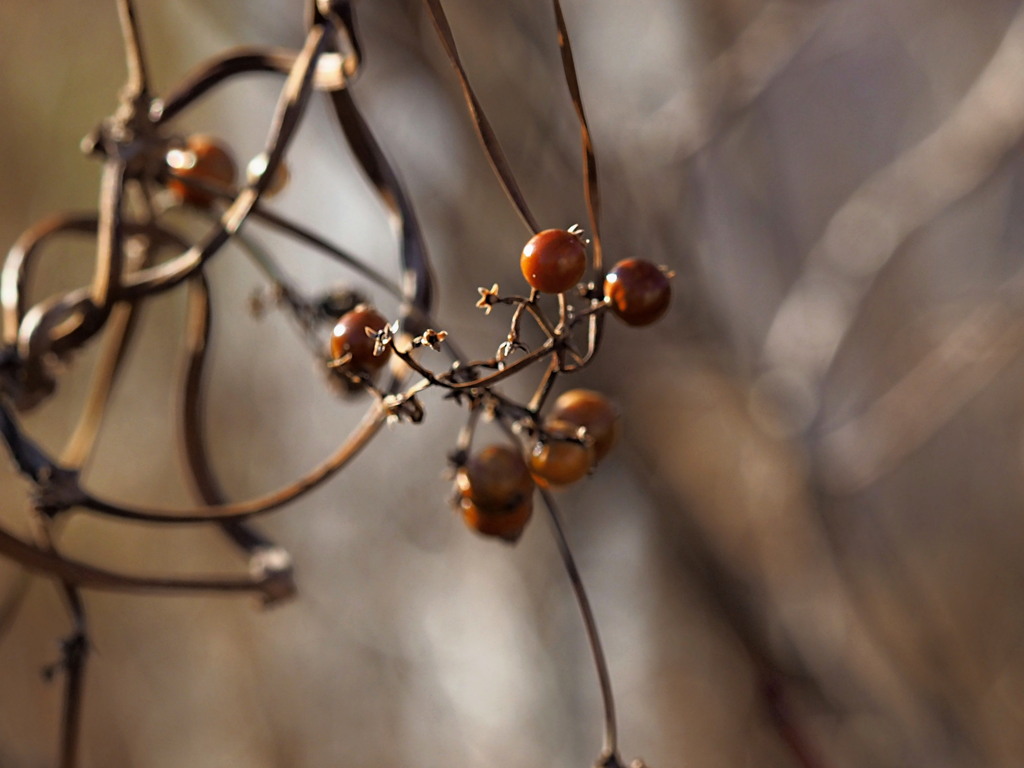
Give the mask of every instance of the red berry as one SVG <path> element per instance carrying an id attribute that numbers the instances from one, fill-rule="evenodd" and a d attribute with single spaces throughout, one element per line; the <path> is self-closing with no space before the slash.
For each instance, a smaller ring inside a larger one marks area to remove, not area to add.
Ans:
<path id="1" fill-rule="evenodd" d="M 540 232 L 531 238 L 523 249 L 521 257 L 521 267 L 523 274 L 530 286 L 544 293 L 559 293 L 569 290 L 581 280 L 586 268 L 586 252 L 584 244 L 579 236 L 568 231 L 551 229 Z"/>
<path id="2" fill-rule="evenodd" d="M 618 436 L 619 412 L 615 405 L 601 393 L 585 389 L 576 389 L 567 391 L 557 398 L 547 419 L 548 423 L 561 422 L 584 427 L 588 438 L 593 441 L 594 464 L 600 462 L 608 453 Z"/>
<path id="3" fill-rule="evenodd" d="M 556 420 L 547 420 L 544 425 L 547 436 L 535 444 L 529 456 L 530 469 L 538 484 L 554 486 L 567 485 L 578 481 L 588 474 L 594 463 L 595 453 L 594 446 L 576 441 L 579 426 L 566 421 Z"/>
<path id="4" fill-rule="evenodd" d="M 236 164 L 229 150 L 215 138 L 203 135 L 191 135 L 186 141 L 185 147 L 172 149 L 166 154 L 166 163 L 178 178 L 170 178 L 167 182 L 167 187 L 179 196 L 183 202 L 199 207 L 209 207 L 215 196 L 195 186 L 188 184 L 188 180 L 194 180 L 227 191 L 233 186 L 237 173 Z"/>
<path id="5" fill-rule="evenodd" d="M 467 525 L 480 533 L 501 538 L 507 541 L 515 541 L 521 534 L 532 513 L 533 480 L 519 450 L 509 445 L 493 445 L 471 457 L 457 472 L 456 482 L 460 497 L 460 508 Z"/>
<path id="6" fill-rule="evenodd" d="M 368 328 L 374 335 L 388 326 L 387 320 L 373 308 L 363 303 L 341 317 L 334 327 L 331 338 L 331 354 L 335 360 L 349 356 L 348 360 L 342 367 L 354 373 L 370 376 L 386 363 L 392 350 L 386 346 L 382 354 L 374 355 L 375 340 L 372 335 L 367 335 Z"/>
<path id="7" fill-rule="evenodd" d="M 633 326 L 643 326 L 652 323 L 663 315 L 669 304 L 671 293 L 670 276 L 666 271 L 650 262 L 638 259 L 627 259 L 616 264 L 606 277 L 603 290 L 610 301 L 612 310 L 627 324 Z"/>

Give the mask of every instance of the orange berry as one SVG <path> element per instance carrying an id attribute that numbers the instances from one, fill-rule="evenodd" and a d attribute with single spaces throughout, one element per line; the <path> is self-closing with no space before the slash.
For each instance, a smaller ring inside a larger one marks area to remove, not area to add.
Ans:
<path id="1" fill-rule="evenodd" d="M 587 437 L 593 441 L 594 464 L 599 463 L 608 453 L 618 436 L 619 422 L 619 411 L 609 399 L 599 392 L 585 389 L 575 389 L 567 391 L 557 398 L 547 418 L 549 422 L 560 421 L 585 428 Z"/>
<path id="2" fill-rule="evenodd" d="M 576 482 L 588 474 L 594 463 L 595 451 L 593 446 L 575 441 L 579 426 L 563 420 L 547 420 L 544 425 L 548 436 L 535 444 L 529 455 L 530 470 L 538 484 L 554 486 L 567 485 Z"/>
<path id="3" fill-rule="evenodd" d="M 366 333 L 368 328 L 374 334 L 384 329 L 388 321 L 375 309 L 363 303 L 341 317 L 334 327 L 331 338 L 331 354 L 335 360 L 350 356 L 343 367 L 355 373 L 367 376 L 371 375 L 385 365 L 391 352 L 390 347 L 386 347 L 381 355 L 374 355 L 375 339 Z"/>
<path id="4" fill-rule="evenodd" d="M 233 186 L 237 173 L 236 164 L 229 150 L 215 138 L 204 135 L 191 135 L 186 141 L 185 147 L 172 149 L 167 153 L 165 160 L 168 166 L 178 178 L 169 178 L 166 187 L 172 191 L 185 203 L 200 207 L 209 207 L 215 196 L 186 182 L 193 180 L 227 191 Z"/>
<path id="5" fill-rule="evenodd" d="M 521 270 L 530 286 L 544 293 L 559 293 L 569 290 L 581 280 L 586 268 L 586 250 L 581 238 L 577 235 L 565 230 L 549 229 L 536 234 L 528 242 L 521 253 Z"/>

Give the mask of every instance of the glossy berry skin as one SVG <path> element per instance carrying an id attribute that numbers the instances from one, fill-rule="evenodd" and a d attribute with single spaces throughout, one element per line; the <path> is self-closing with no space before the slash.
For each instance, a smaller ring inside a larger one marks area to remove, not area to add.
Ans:
<path id="1" fill-rule="evenodd" d="M 331 337 L 331 354 L 335 360 L 351 355 L 350 360 L 343 366 L 349 371 L 367 376 L 371 375 L 385 365 L 391 352 L 390 347 L 386 347 L 381 355 L 374 355 L 375 339 L 366 332 L 367 327 L 374 333 L 381 331 L 388 324 L 386 319 L 376 310 L 368 305 L 361 304 L 341 317 L 334 327 Z"/>
<path id="2" fill-rule="evenodd" d="M 644 326 L 652 323 L 661 317 L 666 311 L 670 301 L 671 291 L 670 279 L 665 270 L 650 262 L 638 259 L 627 259 L 616 264 L 606 277 L 604 284 L 604 291 L 613 312 L 629 326 Z"/>
<path id="3" fill-rule="evenodd" d="M 563 422 L 585 428 L 587 437 L 593 441 L 593 463 L 597 464 L 606 456 L 618 437 L 619 425 L 619 410 L 605 395 L 595 391 L 586 389 L 574 389 L 565 392 L 557 398 L 547 418 L 548 423 Z"/>
<path id="4" fill-rule="evenodd" d="M 214 199 L 214 195 L 185 182 L 190 179 L 215 187 L 227 190 L 234 185 L 237 174 L 237 167 L 229 150 L 215 138 L 204 135 L 193 135 L 187 138 L 185 149 L 173 149 L 168 152 L 166 158 L 167 165 L 179 178 L 170 178 L 167 182 L 167 187 L 177 195 L 184 203 L 200 207 L 209 207 Z"/>
<path id="5" fill-rule="evenodd" d="M 518 448 L 503 444 L 490 446 L 473 456 L 456 473 L 456 483 L 459 494 L 459 505 L 466 525 L 483 534 L 497 537 L 510 542 L 518 539 L 531 515 L 534 482 Z"/>
<path id="6" fill-rule="evenodd" d="M 544 426 L 548 436 L 535 444 L 528 457 L 530 469 L 537 483 L 544 486 L 562 486 L 574 483 L 586 476 L 594 465 L 595 453 L 593 445 L 584 444 L 571 439 L 577 437 L 578 425 L 559 420 L 545 422 Z"/>
<path id="7" fill-rule="evenodd" d="M 551 229 L 542 231 L 530 239 L 522 251 L 520 262 L 522 273 L 531 287 L 543 293 L 560 293 L 571 289 L 581 280 L 586 268 L 586 249 L 580 237 L 568 231 Z"/>

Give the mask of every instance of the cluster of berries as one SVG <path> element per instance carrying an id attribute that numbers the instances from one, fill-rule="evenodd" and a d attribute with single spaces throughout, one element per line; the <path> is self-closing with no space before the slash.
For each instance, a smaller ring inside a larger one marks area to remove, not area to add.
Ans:
<path id="1" fill-rule="evenodd" d="M 543 420 L 534 414 L 531 445 L 525 447 L 503 443 L 489 446 L 456 462 L 456 504 L 469 528 L 513 543 L 519 538 L 531 516 L 535 486 L 560 487 L 574 483 L 586 476 L 608 453 L 618 434 L 619 413 L 613 402 L 598 392 L 575 388 L 561 395 Z M 644 326 L 663 316 L 671 297 L 670 272 L 647 261 L 629 258 L 616 264 L 605 276 L 598 311 L 610 311 L 630 326 Z M 561 294 L 579 286 L 587 267 L 586 245 L 578 231 L 550 229 L 538 233 L 524 246 L 520 261 L 522 273 L 536 293 Z M 392 347 L 378 343 L 389 322 L 374 308 L 362 304 L 338 319 L 331 337 L 332 364 L 354 377 L 369 378 L 386 364 Z"/>
<path id="2" fill-rule="evenodd" d="M 531 516 L 535 486 L 559 487 L 575 483 L 589 473 L 607 455 L 618 433 L 619 412 L 612 402 L 599 392 L 574 388 L 559 397 L 542 423 L 536 424 L 536 439 L 524 450 L 509 444 L 493 444 L 468 457 L 456 470 L 456 503 L 467 525 L 480 533 L 513 542 L 519 538 Z M 670 272 L 648 261 L 632 258 L 618 262 L 604 277 L 602 306 L 630 326 L 646 326 L 664 315 L 671 297 Z M 189 136 L 183 147 L 168 151 L 169 189 L 187 204 L 207 208 L 214 200 L 210 190 L 231 188 L 237 178 L 237 167 L 231 154 L 219 141 L 207 136 Z M 576 230 L 547 229 L 533 236 L 521 251 L 520 271 L 532 289 L 543 294 L 563 294 L 579 285 L 587 269 L 586 243 Z M 388 320 L 372 306 L 363 303 L 339 317 L 330 338 L 331 363 L 351 376 L 369 380 L 386 364 L 392 347 L 378 344 L 379 335 L 389 327 Z M 264 194 L 279 192 L 288 179 L 282 164 Z M 261 172 L 250 164 L 249 175 Z"/>
<path id="3" fill-rule="evenodd" d="M 546 417 L 533 426 L 534 440 L 525 448 L 508 444 L 491 445 L 468 457 L 456 468 L 456 504 L 468 526 L 480 533 L 513 542 L 518 539 L 531 516 L 535 486 L 559 487 L 575 483 L 591 472 L 609 451 L 618 433 L 619 413 L 613 402 L 599 392 L 576 388 L 560 395 Z M 670 272 L 648 261 L 633 258 L 618 262 L 604 277 L 600 311 L 608 310 L 629 326 L 645 326 L 659 319 L 666 311 L 671 297 Z M 586 244 L 578 230 L 547 229 L 534 235 L 523 248 L 520 259 L 521 272 L 532 290 L 542 294 L 563 294 L 579 286 L 587 269 Z M 213 201 L 211 190 L 232 188 L 238 171 L 230 152 L 214 138 L 198 135 L 189 137 L 183 147 L 168 151 L 169 189 L 185 203 L 207 208 Z M 389 326 L 388 320 L 370 304 L 360 304 L 338 318 L 330 338 L 331 365 L 353 379 L 369 381 L 388 363 L 392 347 L 378 342 Z M 264 194 L 280 191 L 288 179 L 283 164 Z M 250 164 L 249 175 L 261 173 Z"/>
<path id="4" fill-rule="evenodd" d="M 558 398 L 543 425 L 543 434 L 526 454 L 509 444 L 490 445 L 469 458 L 456 474 L 458 506 L 467 525 L 480 533 L 512 542 L 518 540 L 532 514 L 535 485 L 558 487 L 576 482 L 589 473 L 609 451 L 618 436 L 619 411 L 608 398 L 596 391 L 575 389 L 566 392 Z"/>
<path id="5" fill-rule="evenodd" d="M 539 494 L 550 512 L 557 542 L 583 616 L 605 705 L 605 736 L 599 766 L 620 768 L 610 681 L 592 612 L 548 489 L 577 483 L 604 459 L 617 437 L 620 414 L 607 397 L 591 390 L 571 389 L 547 404 L 557 377 L 586 368 L 598 350 L 605 318 L 612 314 L 630 326 L 648 325 L 663 315 L 670 301 L 670 272 L 647 261 L 627 258 L 608 270 L 602 266 L 596 165 L 560 0 L 552 0 L 564 77 L 579 121 L 584 157 L 584 190 L 592 247 L 577 228 L 541 230 L 522 194 L 464 70 L 440 0 L 423 2 L 456 73 L 477 133 L 502 186 L 533 236 L 522 250 L 520 266 L 530 289 L 528 296 L 499 295 L 498 285 L 481 289 L 478 304 L 488 315 L 498 304 L 514 308 L 508 334 L 490 359 L 467 359 L 444 331 L 431 328 L 434 287 L 430 260 L 409 199 L 347 87 L 360 68 L 361 55 L 350 0 L 319 0 L 308 5 L 306 42 L 299 52 L 257 47 L 219 53 L 160 100 L 151 95 L 133 0 L 117 0 L 129 75 L 116 111 L 82 141 L 82 151 L 105 164 L 99 207 L 94 213 L 57 215 L 28 230 L 7 255 L 2 272 L 3 337 L 0 341 L 0 433 L 20 472 L 32 483 L 39 543 L 23 541 L 0 526 L 3 555 L 50 576 L 62 585 L 76 630 L 61 659 L 67 678 L 61 727 L 62 767 L 76 763 L 84 665 L 89 647 L 81 589 L 253 591 L 269 603 L 294 594 L 290 556 L 254 527 L 249 518 L 280 508 L 332 477 L 389 421 L 424 418 L 419 392 L 437 386 L 470 412 L 451 459 L 455 506 L 471 530 L 508 542 L 519 540 Z M 371 393 L 376 399 L 363 419 L 330 457 L 284 487 L 251 499 L 231 501 L 221 489 L 204 444 L 202 386 L 212 311 L 207 263 L 231 241 L 251 258 L 269 284 L 253 301 L 254 313 L 271 303 L 291 313 L 313 355 L 345 391 Z M 148 299 L 179 286 L 188 290 L 187 361 L 181 381 L 181 440 L 198 503 L 186 509 L 135 506 L 93 495 L 81 482 L 80 469 L 91 457 L 137 312 Z M 355 157 L 399 229 L 400 286 L 368 263 L 261 203 L 286 187 L 290 174 L 282 161 L 313 98 L 324 94 Z M 64 558 L 57 546 L 56 516 L 76 508 L 125 520 L 218 524 L 248 559 L 250 573 L 243 577 L 148 577 L 114 571 Z M 173 134 L 169 121 L 201 96 L 224 81 L 255 71 L 286 76 L 263 151 L 241 169 L 229 148 L 215 137 Z M 87 406 L 59 462 L 30 438 L 7 406 L 26 411 L 53 393 L 64 360 L 106 331 Z M 269 252 L 240 228 L 253 219 L 337 260 L 400 302 L 399 316 L 388 319 L 356 291 L 344 288 L 309 298 Z M 46 241 L 71 233 L 96 236 L 96 275 L 91 285 L 29 305 L 32 265 Z M 506 397 L 496 385 L 535 366 L 545 369 L 528 404 Z M 473 451 L 473 435 L 481 415 L 498 423 L 508 440 Z M 164 214 L 182 207 L 210 225 L 205 237 L 194 239 Z M 449 370 L 435 373 L 414 355 L 416 348 L 442 349 L 452 357 Z M 519 331 L 532 318 L 545 339 L 531 351 Z M 378 376 L 391 361 L 390 377 Z"/>

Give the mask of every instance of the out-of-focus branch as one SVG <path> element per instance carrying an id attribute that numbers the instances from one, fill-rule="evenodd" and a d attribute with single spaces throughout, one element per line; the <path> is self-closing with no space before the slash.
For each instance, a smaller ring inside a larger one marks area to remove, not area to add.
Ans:
<path id="1" fill-rule="evenodd" d="M 819 386 L 880 271 L 909 236 L 987 179 L 1006 153 L 1024 136 L 1024 9 L 1017 14 L 989 62 L 950 116 L 927 137 L 863 183 L 833 215 L 819 241 L 812 247 L 801 274 L 778 309 L 763 347 L 764 386 L 783 396 L 795 428 L 806 428 L 817 413 Z"/>
<path id="2" fill-rule="evenodd" d="M 851 493 L 865 488 L 898 466 L 900 461 L 919 447 L 973 398 L 1001 371 L 1024 351 L 1024 314 L 1010 309 L 1003 302 L 989 301 L 974 309 L 908 373 L 859 415 L 824 434 L 821 447 L 822 477 L 830 493 Z"/>
<path id="3" fill-rule="evenodd" d="M 114 591 L 179 591 L 183 590 L 229 592 L 264 592 L 272 599 L 275 595 L 274 585 L 248 578 L 188 577 L 147 577 L 118 573 L 66 558 L 52 551 L 40 548 L 20 539 L 0 527 L 0 554 L 8 557 L 30 570 L 56 577 L 66 584 L 87 588 Z"/>
<path id="4" fill-rule="evenodd" d="M 644 128 L 645 136 L 659 147 L 673 146 L 675 159 L 685 158 L 696 154 L 719 133 L 722 123 L 757 99 L 785 68 L 820 25 L 827 7 L 824 3 L 795 3 L 790 0 L 768 2 L 728 48 L 712 60 L 700 74 L 693 87 L 682 91 L 651 115 Z"/>

